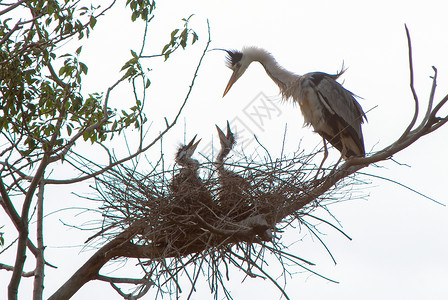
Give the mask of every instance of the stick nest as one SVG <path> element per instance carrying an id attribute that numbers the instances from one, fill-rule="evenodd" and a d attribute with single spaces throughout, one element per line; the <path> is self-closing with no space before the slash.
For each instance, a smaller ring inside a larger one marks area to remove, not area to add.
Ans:
<path id="1" fill-rule="evenodd" d="M 219 266 L 231 264 L 252 277 L 267 277 L 284 292 L 269 275 L 264 273 L 262 266 L 265 262 L 263 253 L 267 250 L 275 255 L 282 264 L 285 259 L 310 271 L 303 263 L 313 265 L 309 262 L 283 251 L 286 247 L 281 244 L 278 233 L 298 219 L 300 225 L 305 222 L 303 218 L 316 208 L 327 203 L 342 200 L 341 188 L 348 185 L 341 182 L 323 193 L 313 194 L 317 187 L 323 183 L 325 176 L 316 179 L 317 167 L 309 161 L 316 155 L 306 155 L 302 153 L 293 158 L 261 163 L 246 160 L 224 166 L 226 172 L 218 172 L 213 163 L 205 163 L 200 165 L 199 171 L 200 189 L 194 184 L 173 188 L 177 175 L 183 171 L 179 168 L 159 171 L 155 167 L 147 174 L 137 172 L 135 167 L 130 168 L 122 165 L 98 179 L 95 188 L 100 194 L 104 204 L 101 210 L 104 218 L 101 229 L 93 238 L 100 237 L 110 239 L 132 226 L 136 229 L 131 242 L 137 245 L 150 246 L 157 250 L 157 255 L 139 261 L 147 273 L 147 278 L 156 278 L 160 282 L 150 281 L 158 286 L 160 291 L 170 281 L 175 290 L 179 289 L 176 279 L 177 274 L 193 264 L 196 268 L 187 276 L 194 277 L 203 271 L 204 266 L 208 265 L 208 279 L 212 291 L 216 291 L 218 284 L 226 291 L 222 280 L 223 276 Z M 326 174 L 330 171 L 321 170 L 319 174 Z M 254 269 L 259 271 L 257 276 Z"/>

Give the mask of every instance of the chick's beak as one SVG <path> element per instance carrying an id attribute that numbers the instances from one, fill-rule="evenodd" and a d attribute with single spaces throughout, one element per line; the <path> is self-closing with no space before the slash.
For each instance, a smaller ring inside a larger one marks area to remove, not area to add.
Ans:
<path id="1" fill-rule="evenodd" d="M 222 130 L 216 125 L 215 125 L 217 129 L 220 140 L 225 140 L 226 137 Z"/>
<path id="2" fill-rule="evenodd" d="M 196 143 L 195 140 L 197 136 L 198 135 L 195 135 L 192 140 L 188 143 L 186 148 L 187 148 L 189 152 L 193 153 L 195 150 L 197 146 L 201 140 L 200 138 Z"/>
<path id="3" fill-rule="evenodd" d="M 196 150 L 197 146 L 201 140 L 200 138 L 198 141 L 189 147 L 189 149 L 193 152 Z"/>
<path id="4" fill-rule="evenodd" d="M 223 98 L 225 96 L 232 86 L 237 80 L 239 78 L 238 75 L 238 70 L 235 70 L 232 75 L 229 81 L 223 94 Z"/>
<path id="5" fill-rule="evenodd" d="M 230 126 L 229 121 L 227 121 L 227 135 L 228 137 L 231 133 L 232 134 Z"/>
<path id="6" fill-rule="evenodd" d="M 191 148 L 194 143 L 197 136 L 197 133 L 187 145 L 187 148 Z"/>

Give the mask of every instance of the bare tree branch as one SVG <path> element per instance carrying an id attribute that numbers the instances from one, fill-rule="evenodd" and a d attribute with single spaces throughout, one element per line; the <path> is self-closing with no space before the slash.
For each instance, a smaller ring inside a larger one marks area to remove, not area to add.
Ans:
<path id="1" fill-rule="evenodd" d="M 37 245 L 39 253 L 36 257 L 36 265 L 34 281 L 33 296 L 33 300 L 41 300 L 42 298 L 44 286 L 44 268 L 45 264 L 44 257 L 43 227 L 43 214 L 44 188 L 45 184 L 41 181 L 39 185 L 37 199 L 37 229 L 36 227 L 37 235 Z"/>
<path id="2" fill-rule="evenodd" d="M 433 78 L 433 83 L 431 89 L 430 95 L 429 97 L 427 110 L 423 121 L 421 122 L 428 122 L 428 121 L 430 117 L 434 101 L 435 93 L 437 85 L 437 67 L 436 69 L 433 65 L 434 74 L 432 78 Z"/>
<path id="3" fill-rule="evenodd" d="M 14 267 L 13 266 L 5 265 L 7 264 L 0 263 L 0 271 L 1 269 L 9 271 L 14 271 Z M 31 277 L 35 276 L 35 271 L 30 271 L 28 272 L 22 272 L 21 276 L 24 277 Z"/>
<path id="4" fill-rule="evenodd" d="M 417 119 L 419 111 L 419 102 L 417 94 L 414 87 L 414 72 L 413 68 L 412 51 L 411 39 L 410 36 L 409 31 L 406 25 L 405 26 L 406 33 L 408 44 L 409 68 L 410 70 L 410 86 L 412 93 L 414 101 L 415 106 L 414 107 L 414 114 L 413 118 L 410 123 L 406 129 L 398 140 L 399 141 L 403 139 L 412 129 Z"/>
<path id="5" fill-rule="evenodd" d="M 144 296 L 154 284 L 154 283 L 147 279 L 143 278 L 144 279 L 123 278 L 119 278 L 109 277 L 101 275 L 98 275 L 96 279 L 102 281 L 109 282 L 111 285 L 117 292 L 121 296 L 126 299 L 138 299 Z M 122 290 L 115 285 L 118 283 L 124 283 L 128 284 L 141 285 L 140 292 L 135 296 L 131 294 L 126 294 L 121 291 Z"/>
<path id="6" fill-rule="evenodd" d="M 26 258 L 26 251 L 29 231 L 28 222 L 29 211 L 32 199 L 36 189 L 43 176 L 45 170 L 49 163 L 50 153 L 47 149 L 44 154 L 29 186 L 23 202 L 19 226 L 19 238 L 17 248 L 16 261 L 13 273 L 8 288 L 8 296 L 12 299 L 16 299 L 21 276 Z M 67 94 L 62 104 L 60 113 L 59 114 L 59 118 L 56 123 L 56 128 L 60 128 L 65 118 L 66 112 L 65 104 L 68 100 Z M 48 144 L 48 149 L 52 149 L 54 146 L 59 135 L 59 131 L 54 131 Z"/>
<path id="7" fill-rule="evenodd" d="M 32 0 L 20 0 L 15 3 L 10 5 L 5 9 L 1 11 L 0 10 L 0 15 L 1 15 L 5 14 L 19 6 L 25 2 L 28 2 Z M 1 42 L 0 44 L 1 46 Z"/>

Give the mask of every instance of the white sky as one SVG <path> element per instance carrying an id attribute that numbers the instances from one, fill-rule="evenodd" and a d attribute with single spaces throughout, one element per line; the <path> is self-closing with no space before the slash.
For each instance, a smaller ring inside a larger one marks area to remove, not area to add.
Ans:
<path id="1" fill-rule="evenodd" d="M 154 122 L 150 136 L 154 136 L 164 125 L 163 117 L 172 118 L 184 96 L 207 38 L 206 18 L 210 21 L 213 48 L 239 49 L 248 45 L 263 47 L 272 53 L 282 66 L 299 74 L 315 71 L 334 73 L 340 68 L 343 61 L 349 69 L 343 77 L 344 86 L 364 99 L 359 100 L 365 111 L 378 106 L 367 114 L 369 122 L 363 126 L 366 150 L 379 150 L 398 138 L 412 117 L 413 103 L 409 87 L 408 59 L 404 23 L 408 24 L 413 44 L 416 88 L 424 109 L 429 93 L 433 65 L 439 69 L 437 99 L 441 99 L 448 91 L 448 24 L 446 1 L 276 1 L 204 1 L 158 1 L 155 19 L 150 26 L 147 54 L 157 54 L 166 42 L 172 29 L 183 24 L 179 20 L 194 13 L 192 25 L 199 33 L 200 41 L 186 51 L 179 52 L 165 64 L 150 60 L 152 84 L 146 114 Z M 325 241 L 339 264 L 335 266 L 320 244 L 306 237 L 294 246 L 293 253 L 317 264 L 316 271 L 341 283 L 335 284 L 305 273 L 297 274 L 289 280 L 286 290 L 292 299 L 448 299 L 448 216 L 447 209 L 403 188 L 385 181 L 372 180 L 372 184 L 365 187 L 368 201 L 356 200 L 334 205 L 332 211 L 353 241 L 349 241 L 336 231 L 324 226 Z M 187 140 L 197 133 L 203 140 L 201 144 L 203 148 L 216 137 L 215 124 L 224 126 L 226 120 L 242 119 L 273 154 L 279 154 L 286 122 L 288 127 L 286 147 L 292 153 L 299 145 L 311 151 L 322 140 L 308 128 L 302 128 L 303 120 L 298 107 L 280 101 L 278 89 L 259 65 L 253 64 L 224 99 L 220 98 L 232 72 L 224 66 L 224 52 L 209 52 L 204 60 L 194 90 L 176 129 L 163 140 L 167 158 L 171 157 L 176 144 L 183 141 L 185 127 Z M 130 57 L 130 49 L 139 50 L 142 26 L 128 22 L 129 12 L 118 4 L 106 17 L 100 20 L 88 43 L 84 46 L 82 59 L 90 67 L 84 88 L 88 92 L 103 91 L 120 77 L 116 74 Z M 448 182 L 446 154 L 448 127 L 423 138 L 393 158 L 399 162 L 410 166 L 401 166 L 390 161 L 378 164 L 381 168 L 370 167 L 361 171 L 396 180 L 444 203 L 448 203 L 445 186 Z M 80 251 L 80 247 L 66 248 L 62 246 L 80 245 L 90 233 L 81 233 L 63 226 L 58 219 L 76 215 L 76 224 L 89 218 L 71 211 L 49 216 L 47 228 L 47 259 L 60 268 L 56 272 L 47 268 L 45 296 L 51 295 L 94 252 L 89 250 Z M 236 279 L 230 283 L 234 299 L 278 299 L 280 294 L 273 285 L 261 279 L 248 279 L 242 284 Z M 246 107 L 261 91 L 278 109 L 277 114 L 260 128 L 253 125 L 244 113 Z M 85 202 L 67 192 L 90 192 L 83 185 L 61 189 L 49 188 L 46 203 L 48 212 L 64 206 L 85 207 Z M 73 299 L 121 299 L 106 283 L 90 283 L 81 289 Z M 114 95 L 112 104 L 118 108 L 132 106 L 133 98 L 124 90 Z M 305 232 L 289 231 L 286 238 L 292 241 L 304 237 Z M 205 284 L 192 299 L 210 298 Z M 0 281 L 9 280 L 10 273 L 0 272 Z M 30 279 L 22 281 L 24 294 L 30 283 Z"/>

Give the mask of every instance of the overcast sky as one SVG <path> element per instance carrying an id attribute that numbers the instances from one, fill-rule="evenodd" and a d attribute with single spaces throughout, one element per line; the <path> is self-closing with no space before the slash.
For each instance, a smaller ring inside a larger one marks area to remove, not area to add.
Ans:
<path id="1" fill-rule="evenodd" d="M 398 138 L 413 116 L 413 102 L 409 86 L 408 52 L 404 24 L 408 24 L 413 44 L 416 88 L 424 109 L 431 85 L 432 65 L 439 69 L 436 99 L 440 100 L 448 91 L 448 31 L 447 4 L 443 1 L 229 1 L 161 1 L 157 3 L 156 17 L 150 25 L 147 55 L 158 53 L 174 27 L 182 25 L 181 19 L 195 13 L 191 24 L 199 35 L 200 41 L 186 51 L 178 53 L 164 65 L 154 60 L 150 96 L 146 112 L 153 123 L 155 133 L 164 125 L 163 117 L 172 118 L 183 99 L 207 38 L 206 19 L 210 22 L 212 41 L 211 48 L 239 49 L 251 45 L 262 47 L 271 52 L 282 66 L 298 74 L 316 71 L 335 73 L 343 63 L 349 68 L 341 80 L 345 87 L 361 97 L 359 102 L 367 113 L 368 123 L 363 126 L 366 151 L 378 151 Z M 309 239 L 305 232 L 291 230 L 284 235 L 288 242 L 304 238 L 292 247 L 294 254 L 316 263 L 316 271 L 339 282 L 335 284 L 305 273 L 296 274 L 288 282 L 286 290 L 292 299 L 448 299 L 448 212 L 446 208 L 393 183 L 362 176 L 372 183 L 361 188 L 366 200 L 354 200 L 333 205 L 331 210 L 341 223 L 344 230 L 353 240 L 349 241 L 333 229 L 323 226 L 324 239 L 338 262 L 336 267 L 319 242 Z M 204 60 L 193 92 L 177 128 L 163 141 L 167 157 L 171 157 L 177 144 L 197 133 L 203 140 L 199 148 L 206 155 L 207 147 L 216 136 L 215 123 L 223 127 L 227 119 L 255 134 L 274 155 L 280 153 L 284 130 L 287 123 L 286 149 L 292 153 L 300 146 L 310 151 L 321 144 L 321 138 L 310 129 L 302 127 L 303 119 L 297 106 L 281 102 L 278 89 L 258 64 L 253 64 L 223 100 L 221 96 L 232 72 L 224 66 L 224 52 L 209 52 Z M 85 44 L 81 58 L 90 68 L 83 88 L 86 92 L 103 91 L 120 77 L 116 74 L 129 58 L 130 49 L 138 50 L 141 44 L 141 25 L 129 23 L 129 11 L 119 4 L 99 22 L 89 41 Z M 423 138 L 394 157 L 401 165 L 388 160 L 360 171 L 396 180 L 447 205 L 448 199 L 446 192 L 448 160 L 445 155 L 448 144 L 448 127 Z M 46 241 L 49 260 L 60 267 L 57 272 L 47 269 L 45 296 L 50 296 L 94 251 L 88 249 L 81 252 L 79 247 L 64 248 L 60 246 L 81 245 L 86 236 L 63 226 L 58 220 L 61 215 L 50 216 L 55 225 Z M 278 299 L 280 294 L 273 285 L 261 279 L 246 279 L 242 285 L 240 273 L 230 284 L 235 299 Z M 75 295 L 74 299 L 119 298 L 106 283 L 89 283 Z M 251 119 L 250 110 L 261 103 L 267 104 L 272 114 L 261 123 Z M 112 103 L 116 108 L 132 106 L 132 97 L 124 92 L 113 95 Z M 192 299 L 202 299 L 210 293 L 204 283 Z M 77 207 L 85 205 L 75 196 L 70 194 L 68 202 Z M 239 145 L 246 150 L 256 146 L 248 139 Z M 49 188 L 48 195 L 61 195 L 61 191 Z M 62 205 L 54 201 L 46 201 L 54 209 Z M 338 159 L 337 151 L 333 149 L 331 159 Z M 1 271 L 0 278 L 9 278 Z M 67 256 L 73 262 L 67 266 Z"/>

